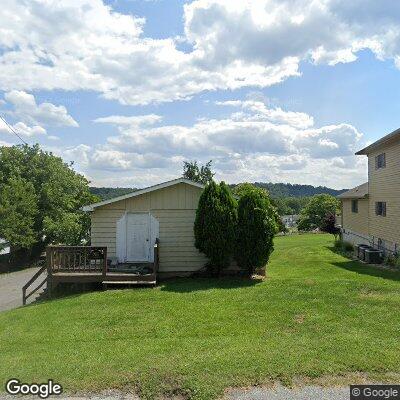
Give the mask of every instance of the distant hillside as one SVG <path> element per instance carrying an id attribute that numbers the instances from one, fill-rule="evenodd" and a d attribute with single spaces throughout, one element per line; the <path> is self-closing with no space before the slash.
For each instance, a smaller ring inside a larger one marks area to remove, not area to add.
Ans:
<path id="1" fill-rule="evenodd" d="M 316 187 L 311 185 L 307 185 L 284 183 L 271 183 L 255 182 L 254 184 L 259 187 L 264 188 L 270 193 L 271 197 L 277 198 L 282 197 L 305 197 L 312 196 L 318 194 L 329 194 L 333 196 L 336 196 L 346 191 L 347 189 L 338 190 L 330 188 L 324 186 L 320 186 Z"/>
<path id="2" fill-rule="evenodd" d="M 102 200 L 105 200 L 123 195 L 136 191 L 138 189 L 132 188 L 116 188 L 96 187 L 90 187 L 90 189 L 91 193 L 99 197 L 101 201 Z"/>
<path id="3" fill-rule="evenodd" d="M 272 198 L 289 197 L 306 197 L 324 193 L 336 196 L 347 190 L 348 189 L 337 190 L 321 186 L 316 187 L 311 185 L 306 185 L 283 183 L 271 183 L 255 182 L 256 186 L 267 189 Z M 121 188 L 91 187 L 90 190 L 92 194 L 99 196 L 101 200 L 104 200 L 123 195 L 136 191 L 136 188 Z"/>

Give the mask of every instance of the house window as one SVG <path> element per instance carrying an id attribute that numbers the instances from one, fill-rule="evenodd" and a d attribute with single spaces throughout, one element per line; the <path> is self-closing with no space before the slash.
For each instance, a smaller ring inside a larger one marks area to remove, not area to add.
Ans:
<path id="1" fill-rule="evenodd" d="M 381 216 L 386 216 L 386 202 L 377 202 L 376 201 L 375 206 L 376 215 Z"/>
<path id="2" fill-rule="evenodd" d="M 358 213 L 358 200 L 352 200 L 351 205 L 351 209 L 353 213 Z"/>
<path id="3" fill-rule="evenodd" d="M 386 166 L 386 160 L 385 153 L 384 153 L 377 155 L 375 158 L 375 168 L 378 169 L 385 168 Z"/>

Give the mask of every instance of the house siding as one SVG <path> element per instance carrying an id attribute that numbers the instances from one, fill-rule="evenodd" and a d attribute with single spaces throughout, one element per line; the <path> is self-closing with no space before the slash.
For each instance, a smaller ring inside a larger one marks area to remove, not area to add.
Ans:
<path id="1" fill-rule="evenodd" d="M 400 243 L 400 149 L 400 142 L 398 141 L 380 147 L 379 150 L 375 150 L 368 155 L 369 200 L 369 234 L 373 239 L 375 244 L 380 237 L 384 242 L 384 246 L 388 249 L 393 250 L 398 247 L 398 243 Z M 375 215 L 375 203 L 379 201 L 386 202 L 386 217 Z M 375 169 L 375 157 L 382 153 L 386 153 L 386 168 Z"/>
<path id="2" fill-rule="evenodd" d="M 91 238 L 93 246 L 107 246 L 109 256 L 116 256 L 116 228 L 117 222 L 125 212 L 149 212 L 159 221 L 160 237 L 160 273 L 181 272 L 190 272 L 195 271 L 203 267 L 207 261 L 206 257 L 197 250 L 194 245 L 194 234 L 193 230 L 196 210 L 202 189 L 185 183 L 178 184 L 112 203 L 96 208 L 91 215 Z"/>
<path id="3" fill-rule="evenodd" d="M 369 225 L 368 220 L 369 208 L 369 204 L 368 199 L 358 199 L 358 213 L 352 212 L 352 199 L 343 199 L 342 202 L 342 228 L 359 234 L 365 236 L 369 234 Z"/>

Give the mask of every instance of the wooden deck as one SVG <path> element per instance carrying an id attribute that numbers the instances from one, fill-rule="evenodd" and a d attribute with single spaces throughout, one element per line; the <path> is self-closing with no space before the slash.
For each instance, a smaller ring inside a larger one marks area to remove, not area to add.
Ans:
<path id="1" fill-rule="evenodd" d="M 25 304 L 27 299 L 47 282 L 47 293 L 51 297 L 52 292 L 57 285 L 61 283 L 102 283 L 106 289 L 108 284 L 151 285 L 156 285 L 157 281 L 157 275 L 159 264 L 159 241 L 157 240 L 154 246 L 154 262 L 150 263 L 142 263 L 138 264 L 136 270 L 131 263 L 119 269 L 118 266 L 111 267 L 108 264 L 106 247 L 79 246 L 49 246 L 46 251 L 46 266 L 40 269 L 23 288 L 23 304 Z M 42 279 L 41 283 L 28 294 L 28 289 L 40 278 Z"/>
<path id="2" fill-rule="evenodd" d="M 52 274 L 52 282 L 56 284 L 64 282 L 88 283 L 93 282 L 107 283 L 120 282 L 132 283 L 141 284 L 139 283 L 148 284 L 156 284 L 156 280 L 154 274 L 146 274 L 142 275 L 126 273 L 111 272 L 107 272 L 104 277 L 102 273 L 92 272 L 59 272 Z"/>

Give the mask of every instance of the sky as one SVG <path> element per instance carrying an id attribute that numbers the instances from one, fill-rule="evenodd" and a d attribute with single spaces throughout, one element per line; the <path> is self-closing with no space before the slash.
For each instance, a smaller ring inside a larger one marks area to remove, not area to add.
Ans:
<path id="1" fill-rule="evenodd" d="M 88 178 L 93 186 L 124 187 L 144 187 L 181 176 L 183 160 L 196 160 L 202 163 L 212 160 L 217 179 L 232 183 L 248 181 L 283 182 L 329 186 L 335 188 L 349 188 L 367 181 L 366 156 L 354 156 L 355 152 L 399 127 L 400 103 L 400 2 L 389 0 L 259 0 L 249 1 L 215 0 L 2 0 L 0 11 L 0 114 L 28 144 L 39 143 L 42 148 L 74 163 L 74 168 Z M 22 142 L 0 120 L 0 146 L 10 146 Z"/>

